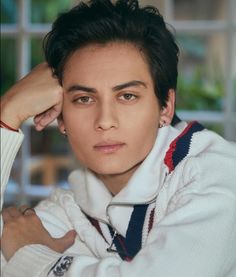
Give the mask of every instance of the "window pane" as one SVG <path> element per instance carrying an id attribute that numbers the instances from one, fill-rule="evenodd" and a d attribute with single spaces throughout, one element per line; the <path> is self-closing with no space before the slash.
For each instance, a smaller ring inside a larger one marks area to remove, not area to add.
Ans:
<path id="1" fill-rule="evenodd" d="M 43 53 L 42 44 L 43 38 L 31 38 L 31 42 L 30 40 L 31 46 L 31 68 L 35 67 L 38 64 L 44 61 L 44 57 Z"/>
<path id="2" fill-rule="evenodd" d="M 236 53 L 234 50 L 233 54 L 233 58 L 232 56 L 234 62 L 233 63 L 233 85 L 234 101 L 234 111 L 236 114 Z M 233 49 L 236 49 L 236 34 L 235 32 L 233 41 L 234 45 Z"/>
<path id="3" fill-rule="evenodd" d="M 49 0 L 45 1 L 39 0 L 31 0 L 31 22 L 34 23 L 50 23 L 54 21 L 58 14 L 72 7 L 73 1 L 74 0 Z"/>
<path id="4" fill-rule="evenodd" d="M 234 23 L 236 23 L 236 1 L 230 1 L 232 2 L 231 13 L 232 14 Z"/>
<path id="5" fill-rule="evenodd" d="M 174 18 L 178 20 L 214 20 L 225 19 L 226 17 L 226 7 L 227 1 L 223 0 L 206 0 L 202 1 L 194 0 L 196 1 L 182 0 L 174 0 Z"/>
<path id="6" fill-rule="evenodd" d="M 5 23 L 9 24 L 12 23 L 16 23 L 17 19 L 17 4 L 16 6 L 17 0 L 1 0 L 1 23 Z"/>
<path id="7" fill-rule="evenodd" d="M 50 127 L 46 129 L 41 132 L 37 132 L 32 126 L 31 131 L 31 159 L 29 171 L 30 173 L 30 180 L 31 184 L 54 185 L 66 185 L 69 172 L 73 169 L 73 165 L 74 161 L 70 153 L 69 146 L 68 142 L 59 131 L 57 127 Z"/>
<path id="8" fill-rule="evenodd" d="M 234 111 L 236 114 L 236 76 L 233 80 L 233 84 L 234 98 Z"/>
<path id="9" fill-rule="evenodd" d="M 224 76 L 225 68 L 225 42 L 224 35 L 220 34 L 209 35 L 211 36 L 185 35 L 178 35 L 177 39 L 180 47 L 180 55 L 179 74 L 177 94 L 177 108 L 181 109 L 198 110 L 222 110 L 224 105 L 223 100 L 225 88 Z"/>
<path id="10" fill-rule="evenodd" d="M 16 40 L 11 38 L 3 38 L 1 41 L 1 69 L 0 76 L 1 88 L 0 93 L 1 95 L 15 83 L 16 79 Z"/>

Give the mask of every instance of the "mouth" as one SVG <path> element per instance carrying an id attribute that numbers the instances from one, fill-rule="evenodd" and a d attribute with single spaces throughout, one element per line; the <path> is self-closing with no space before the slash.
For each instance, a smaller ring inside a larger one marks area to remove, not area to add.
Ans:
<path id="1" fill-rule="evenodd" d="M 107 154 L 111 153 L 115 153 L 116 152 L 125 146 L 125 143 L 119 142 L 103 142 L 96 144 L 94 147 L 95 151 L 96 151 Z"/>

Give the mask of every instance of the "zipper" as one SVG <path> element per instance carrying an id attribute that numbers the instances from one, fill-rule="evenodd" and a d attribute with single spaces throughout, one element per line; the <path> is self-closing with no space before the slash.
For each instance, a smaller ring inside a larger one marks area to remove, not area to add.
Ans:
<path id="1" fill-rule="evenodd" d="M 108 210 L 109 210 L 110 207 L 114 206 L 129 207 L 127 206 L 141 205 L 150 204 L 154 202 L 158 195 L 158 194 L 150 200 L 146 202 L 135 204 L 136 203 L 127 203 L 117 202 L 109 204 L 106 208 L 106 217 L 109 224 L 116 234 L 116 235 L 119 234 L 119 233 L 116 228 L 115 228 L 111 222 L 111 221 Z M 101 219 L 100 221 L 102 221 Z"/>
<path id="2" fill-rule="evenodd" d="M 106 216 L 110 226 L 111 229 L 112 227 L 113 232 L 114 232 L 112 236 L 111 242 L 109 246 L 106 250 L 110 253 L 116 253 L 123 256 L 126 259 L 130 260 L 132 259 L 132 255 L 131 255 L 126 251 L 128 250 L 122 249 L 125 251 L 123 251 L 120 249 L 114 249 L 112 248 L 115 242 L 116 237 L 120 235 L 122 238 L 123 236 L 119 234 L 119 233 L 116 228 L 115 228 L 111 222 L 111 220 L 109 214 L 109 208 L 112 206 L 132 206 L 136 204 L 126 203 L 121 203 L 117 202 L 115 203 L 109 204 L 106 209 Z M 150 200 L 143 203 L 138 203 L 141 205 L 148 205 L 151 203 L 155 202 L 156 198 L 156 196 Z M 136 205 L 138 205 L 137 202 Z M 119 238 L 118 239 L 119 241 Z"/>

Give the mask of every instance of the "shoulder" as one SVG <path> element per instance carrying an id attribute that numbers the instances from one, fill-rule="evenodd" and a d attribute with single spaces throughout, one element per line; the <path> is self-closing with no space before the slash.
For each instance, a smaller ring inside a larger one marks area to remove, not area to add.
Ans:
<path id="1" fill-rule="evenodd" d="M 225 140 L 224 138 L 212 131 L 205 129 L 200 132 L 193 134 L 191 141 L 189 152 L 190 155 L 200 155 L 202 156 L 211 154 L 220 156 L 219 157 L 223 157 L 228 158 L 232 160 L 234 162 L 236 162 L 236 143 Z"/>
<path id="2" fill-rule="evenodd" d="M 212 221 L 219 219 L 219 224 L 236 224 L 235 218 L 236 210 L 236 187 L 235 183 L 236 177 L 236 144 L 227 141 L 213 132 L 207 130 L 203 130 L 194 134 L 191 139 L 191 142 L 188 150 L 188 154 L 178 164 L 175 168 L 166 178 L 165 183 L 157 200 L 157 205 L 163 205 L 165 214 L 178 210 L 181 217 L 191 215 L 192 219 L 198 216 L 207 217 Z"/>
<path id="3" fill-rule="evenodd" d="M 232 198 L 236 199 L 236 188 L 235 184 L 236 174 L 236 144 L 233 142 L 229 142 L 217 134 L 206 129 L 203 129 L 198 131 L 187 133 L 182 133 L 174 142 L 168 151 L 171 151 L 168 162 L 174 166 L 167 179 L 171 183 L 172 193 L 175 193 L 180 190 L 187 192 L 191 191 L 200 192 L 216 192 L 223 193 Z"/>
<path id="4" fill-rule="evenodd" d="M 228 142 L 219 136 L 209 131 L 204 134 L 202 134 L 195 138 L 193 138 L 193 147 L 198 148 L 198 152 L 189 159 L 189 163 L 186 169 L 193 170 L 193 166 L 197 168 L 199 181 L 209 189 L 210 188 L 216 192 L 223 193 L 228 196 L 233 197 L 236 201 L 236 188 L 235 184 L 236 176 L 236 144 L 232 142 Z M 193 150 L 194 153 L 197 150 Z"/>
<path id="5" fill-rule="evenodd" d="M 236 190 L 236 186 L 234 185 L 236 176 L 236 143 L 227 141 L 223 138 L 217 134 L 208 130 L 205 130 L 193 136 L 189 154 L 192 159 L 190 159 L 190 164 L 196 164 L 203 180 L 213 181 L 218 184 L 222 186 L 227 186 L 231 183 L 232 189 Z"/>
<path id="6" fill-rule="evenodd" d="M 213 132 L 205 129 L 200 132 L 193 134 L 187 156 L 183 161 L 180 167 L 182 179 L 182 185 L 188 189 L 188 184 L 194 183 L 193 189 L 207 193 L 211 192 L 223 194 L 228 197 L 236 199 L 236 188 L 235 184 L 236 176 L 236 145 L 234 142 L 230 142 Z M 177 172 L 178 168 L 176 168 Z"/>

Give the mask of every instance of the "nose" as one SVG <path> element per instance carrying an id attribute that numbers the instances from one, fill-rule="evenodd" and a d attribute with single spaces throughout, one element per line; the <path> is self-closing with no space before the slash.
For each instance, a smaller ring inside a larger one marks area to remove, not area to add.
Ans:
<path id="1" fill-rule="evenodd" d="M 118 128 L 118 117 L 116 109 L 115 104 L 108 101 L 106 102 L 100 103 L 101 104 L 97 106 L 97 113 L 95 123 L 95 129 L 100 131 L 104 131 Z"/>

